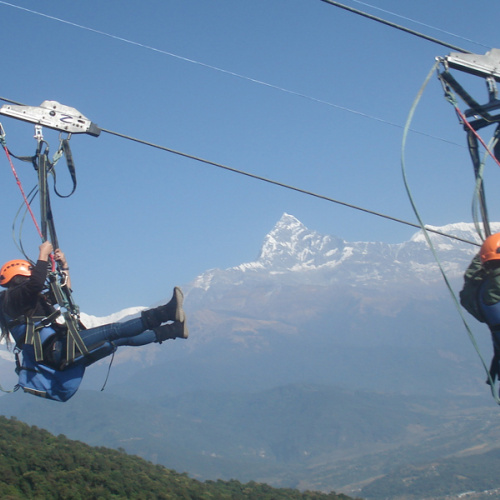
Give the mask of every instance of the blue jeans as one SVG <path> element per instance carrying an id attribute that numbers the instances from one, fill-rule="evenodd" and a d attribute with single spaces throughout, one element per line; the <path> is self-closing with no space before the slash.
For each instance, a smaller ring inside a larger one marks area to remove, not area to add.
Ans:
<path id="1" fill-rule="evenodd" d="M 119 346 L 142 346 L 156 341 L 156 334 L 151 330 L 146 330 L 140 317 L 121 323 L 113 323 L 92 328 L 80 331 L 80 335 L 84 343 L 90 352 L 86 355 L 77 357 L 74 362 L 76 364 L 82 364 L 88 366 L 114 353 Z M 57 367 L 60 364 L 66 351 L 66 342 L 59 340 L 54 343 L 51 355 L 52 361 Z"/>
<path id="2" fill-rule="evenodd" d="M 142 319 L 140 317 L 121 323 L 113 323 L 85 330 L 80 331 L 80 336 L 87 347 L 90 348 L 94 345 L 107 341 L 112 343 L 116 346 L 142 346 L 154 342 L 157 338 L 153 331 L 145 329 Z"/>

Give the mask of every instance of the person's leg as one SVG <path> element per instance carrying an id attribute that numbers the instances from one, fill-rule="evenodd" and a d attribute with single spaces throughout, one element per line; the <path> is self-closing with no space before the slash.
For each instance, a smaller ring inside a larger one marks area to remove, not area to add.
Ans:
<path id="1" fill-rule="evenodd" d="M 145 327 L 141 317 L 121 323 L 113 323 L 80 331 L 80 335 L 87 348 L 93 348 L 91 347 L 107 341 L 115 342 L 120 339 L 124 339 L 138 335 L 145 331 Z"/>
<path id="2" fill-rule="evenodd" d="M 112 342 L 116 345 L 144 345 L 156 340 L 153 332 L 135 341 L 137 343 L 131 343 L 130 338 L 137 336 L 148 330 L 156 329 L 168 321 L 173 321 L 185 323 L 185 315 L 182 308 L 183 300 L 183 295 L 181 290 L 175 286 L 172 299 L 166 305 L 143 311 L 140 317 L 121 323 L 114 323 L 101 326 L 80 331 L 80 335 L 83 341 L 88 348 L 106 341 Z"/>
<path id="3" fill-rule="evenodd" d="M 137 335 L 130 337 L 123 337 L 113 342 L 114 345 L 119 346 L 139 346 L 146 345 L 153 342 L 157 342 L 160 343 L 166 340 L 180 338 L 188 339 L 188 331 L 186 323 L 175 321 L 175 322 L 163 325 L 153 330 L 147 330 Z"/>

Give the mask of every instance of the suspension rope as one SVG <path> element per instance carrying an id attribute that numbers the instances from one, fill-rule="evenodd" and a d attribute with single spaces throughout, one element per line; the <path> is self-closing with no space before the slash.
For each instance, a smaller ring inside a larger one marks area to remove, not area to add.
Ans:
<path id="1" fill-rule="evenodd" d="M 414 101 L 409 113 L 403 135 L 401 151 L 401 169 L 405 188 L 411 205 L 415 215 L 419 223 L 423 234 L 437 264 L 455 306 L 460 316 L 471 342 L 474 347 L 487 376 L 489 383 L 492 396 L 496 403 L 500 406 L 500 399 L 495 388 L 495 383 L 492 379 L 489 368 L 485 361 L 472 331 L 464 314 L 463 309 L 451 285 L 426 227 L 421 217 L 412 195 L 406 173 L 405 158 L 406 144 L 409 127 L 413 118 L 416 109 L 424 91 L 432 75 L 436 72 L 439 62 L 436 62 L 427 76 Z"/>
<path id="2" fill-rule="evenodd" d="M 17 211 L 12 224 L 12 238 L 15 244 L 18 249 L 24 256 L 26 260 L 30 260 L 27 253 L 24 248 L 22 241 L 22 235 L 25 219 L 28 213 L 28 210 L 24 202 L 22 202 Z M 38 193 L 38 186 L 34 186 L 28 195 L 28 200 L 30 207 Z M 19 224 L 19 236 L 16 235 L 16 225 L 19 218 L 23 209 L 24 207 L 24 212 L 22 216 L 21 220 Z"/>
<path id="3" fill-rule="evenodd" d="M 397 29 L 416 36 L 459 52 L 466 53 L 472 53 L 460 47 L 445 42 L 435 38 L 397 24 L 386 20 L 382 18 L 369 14 L 365 12 L 345 5 L 340 3 L 333 0 L 320 0 L 329 4 L 343 9 L 354 13 L 389 26 L 393 28 Z"/>
<path id="4" fill-rule="evenodd" d="M 13 174 L 17 184 L 22 196 L 26 208 L 30 215 L 36 230 L 42 242 L 44 242 L 46 238 L 43 231 L 40 227 L 34 214 L 27 196 L 26 195 L 12 160 L 11 155 L 7 147 L 5 139 L 5 132 L 3 128 L 0 123 L 0 143 L 4 150 L 9 163 Z M 55 256 L 51 253 L 50 258 L 53 273 L 56 268 Z M 23 249 L 23 253 L 26 257 L 26 255 Z"/>
<path id="5" fill-rule="evenodd" d="M 5 135 L 3 132 L 3 138 L 0 142 L 5 152 L 11 168 L 11 170 L 15 178 L 17 184 L 22 196 L 27 209 L 32 219 L 35 226 L 36 230 L 42 241 L 44 240 L 43 235 L 39 225 L 33 212 L 29 201 L 24 191 L 23 187 L 13 163 L 8 149 L 5 142 Z"/>

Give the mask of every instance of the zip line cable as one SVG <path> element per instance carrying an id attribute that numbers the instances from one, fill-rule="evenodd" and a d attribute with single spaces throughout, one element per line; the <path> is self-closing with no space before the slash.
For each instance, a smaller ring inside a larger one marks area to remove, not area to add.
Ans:
<path id="1" fill-rule="evenodd" d="M 102 132 L 127 140 L 141 144 L 189 159 L 254 179 L 320 199 L 343 206 L 386 219 L 415 228 L 421 229 L 420 225 L 402 219 L 358 206 L 323 195 L 255 174 L 238 169 L 216 162 L 186 153 L 118 132 L 99 127 Z M 476 246 L 480 246 L 478 243 L 439 231 L 428 226 L 426 230 L 445 237 Z M 21 103 L 0 97 L 0 101 L 5 101 L 17 105 L 23 105 Z"/>
<path id="2" fill-rule="evenodd" d="M 419 21 L 396 13 L 373 5 L 367 3 L 360 0 L 351 0 L 352 2 L 363 5 L 370 8 L 374 9 L 410 22 L 438 31 L 444 34 L 452 36 L 460 39 L 483 47 L 487 49 L 491 49 L 491 47 L 485 44 L 442 29 L 435 26 L 424 23 Z"/>
<path id="3" fill-rule="evenodd" d="M 371 115 L 318 98 L 273 84 L 251 77 L 215 66 L 192 59 L 161 49 L 102 31 L 57 17 L 49 15 L 23 7 L 1 0 L 0 4 L 8 6 L 58 22 L 65 24 L 122 42 L 156 52 L 174 58 L 228 75 L 282 92 L 291 95 L 324 105 L 366 118 L 398 128 L 403 129 L 402 125 Z M 453 141 L 416 130 L 411 131 L 415 133 L 461 147 L 465 147 Z M 15 104 L 18 104 L 12 101 L 6 101 Z"/>
<path id="4" fill-rule="evenodd" d="M 471 52 L 459 47 L 429 36 L 417 31 L 405 27 L 376 16 L 372 15 L 360 10 L 353 8 L 332 0 L 320 0 L 329 4 L 343 9 L 389 26 L 432 42 L 462 53 L 471 53 Z"/>
<path id="5" fill-rule="evenodd" d="M 363 212 L 416 228 L 421 229 L 420 225 L 378 212 L 364 208 L 323 195 L 287 184 L 264 177 L 209 160 L 153 143 L 117 132 L 101 128 L 101 131 L 121 138 L 135 142 L 168 152 L 179 156 L 193 160 L 261 181 L 317 198 Z M 427 227 L 427 231 L 459 241 L 473 245 L 480 246 L 478 243 L 458 237 Z"/>

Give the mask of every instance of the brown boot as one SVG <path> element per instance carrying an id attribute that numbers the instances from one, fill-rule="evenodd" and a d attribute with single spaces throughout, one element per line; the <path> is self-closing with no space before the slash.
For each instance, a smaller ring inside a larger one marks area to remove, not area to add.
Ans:
<path id="1" fill-rule="evenodd" d="M 180 338 L 184 339 L 188 339 L 188 330 L 185 319 L 183 322 L 178 321 L 172 322 L 174 323 L 165 324 L 153 329 L 156 335 L 157 341 L 158 343 L 162 343 L 164 340 Z"/>
<path id="2" fill-rule="evenodd" d="M 146 310 L 141 313 L 142 319 L 147 330 L 148 329 L 153 329 L 168 321 L 178 321 L 182 322 L 185 321 L 185 314 L 183 310 L 183 294 L 180 288 L 175 287 L 172 299 L 166 304 L 153 309 Z"/>

